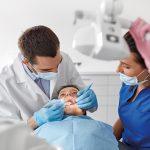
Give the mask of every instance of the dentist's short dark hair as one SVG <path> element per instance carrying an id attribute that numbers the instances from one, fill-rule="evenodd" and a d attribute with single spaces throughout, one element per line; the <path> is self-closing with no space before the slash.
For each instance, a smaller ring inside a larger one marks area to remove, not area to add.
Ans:
<path id="1" fill-rule="evenodd" d="M 57 54 L 57 52 L 60 47 L 60 43 L 58 38 L 56 34 L 49 28 L 45 26 L 39 25 L 40 26 L 35 26 L 28 29 L 21 35 L 18 41 L 18 46 L 20 49 L 25 58 L 26 58 L 32 63 L 36 63 L 35 61 L 35 57 L 38 56 L 55 57 Z"/>

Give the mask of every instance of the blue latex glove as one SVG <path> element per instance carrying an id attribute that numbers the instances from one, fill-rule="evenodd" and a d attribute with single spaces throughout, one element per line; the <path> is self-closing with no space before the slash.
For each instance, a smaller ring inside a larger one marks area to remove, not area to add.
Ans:
<path id="1" fill-rule="evenodd" d="M 93 109 L 95 111 L 97 108 L 98 107 L 97 98 L 93 90 L 89 88 L 91 87 L 91 85 L 82 90 L 78 92 L 77 97 L 78 95 L 77 101 L 78 107 L 82 109 L 87 110 Z"/>
<path id="2" fill-rule="evenodd" d="M 40 126 L 45 123 L 48 122 L 62 120 L 64 113 L 64 102 L 60 100 L 55 100 L 57 99 L 53 100 L 52 100 L 48 102 L 45 106 L 38 111 L 34 113 L 33 117 L 36 122 L 38 126 Z"/>

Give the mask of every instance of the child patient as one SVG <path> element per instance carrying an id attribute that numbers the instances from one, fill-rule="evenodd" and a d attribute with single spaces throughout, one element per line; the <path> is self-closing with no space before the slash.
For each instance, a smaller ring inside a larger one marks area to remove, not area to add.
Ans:
<path id="1" fill-rule="evenodd" d="M 102 122 L 93 119 L 85 115 L 86 114 L 85 110 L 79 109 L 77 103 L 76 104 L 77 96 L 77 92 L 79 91 L 77 87 L 73 85 L 68 85 L 70 86 L 65 86 L 61 88 L 58 92 L 58 99 L 63 100 L 65 103 L 64 112 L 64 116 L 63 120 L 59 121 L 54 121 L 46 123 L 35 130 L 35 134 L 39 137 L 44 139 L 50 144 L 52 144 L 58 146 L 62 148 L 62 150 L 118 150 L 118 143 L 115 138 L 113 134 L 112 127 Z"/>
<path id="2" fill-rule="evenodd" d="M 77 98 L 77 94 L 79 90 L 76 86 L 72 85 L 67 85 L 69 86 L 63 86 L 58 92 L 58 99 L 64 100 L 65 104 L 65 106 L 64 110 L 65 114 L 70 115 L 75 115 L 73 116 L 81 115 L 85 115 L 86 111 L 81 109 L 78 107 L 76 102 Z"/>

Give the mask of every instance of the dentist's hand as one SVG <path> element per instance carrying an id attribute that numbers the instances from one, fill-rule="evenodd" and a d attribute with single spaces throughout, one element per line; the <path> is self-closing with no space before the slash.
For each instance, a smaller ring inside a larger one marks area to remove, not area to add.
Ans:
<path id="1" fill-rule="evenodd" d="M 36 122 L 38 126 L 40 126 L 45 123 L 48 122 L 62 120 L 64 113 L 64 102 L 63 102 L 60 100 L 52 100 L 50 101 L 42 108 L 38 111 L 34 113 L 33 118 Z"/>
<path id="2" fill-rule="evenodd" d="M 86 110 L 90 110 L 95 111 L 97 108 L 98 107 L 97 98 L 93 90 L 92 89 L 88 89 L 86 88 L 84 89 L 80 91 L 79 91 L 77 95 L 78 95 L 77 102 L 79 108 Z"/>

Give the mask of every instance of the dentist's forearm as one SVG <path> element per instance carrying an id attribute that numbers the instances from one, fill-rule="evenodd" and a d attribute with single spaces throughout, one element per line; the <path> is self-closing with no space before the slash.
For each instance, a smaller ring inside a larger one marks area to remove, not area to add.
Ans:
<path id="1" fill-rule="evenodd" d="M 32 117 L 28 119 L 27 123 L 30 128 L 34 130 L 35 129 L 38 127 L 36 121 L 32 118 L 34 117 Z"/>

